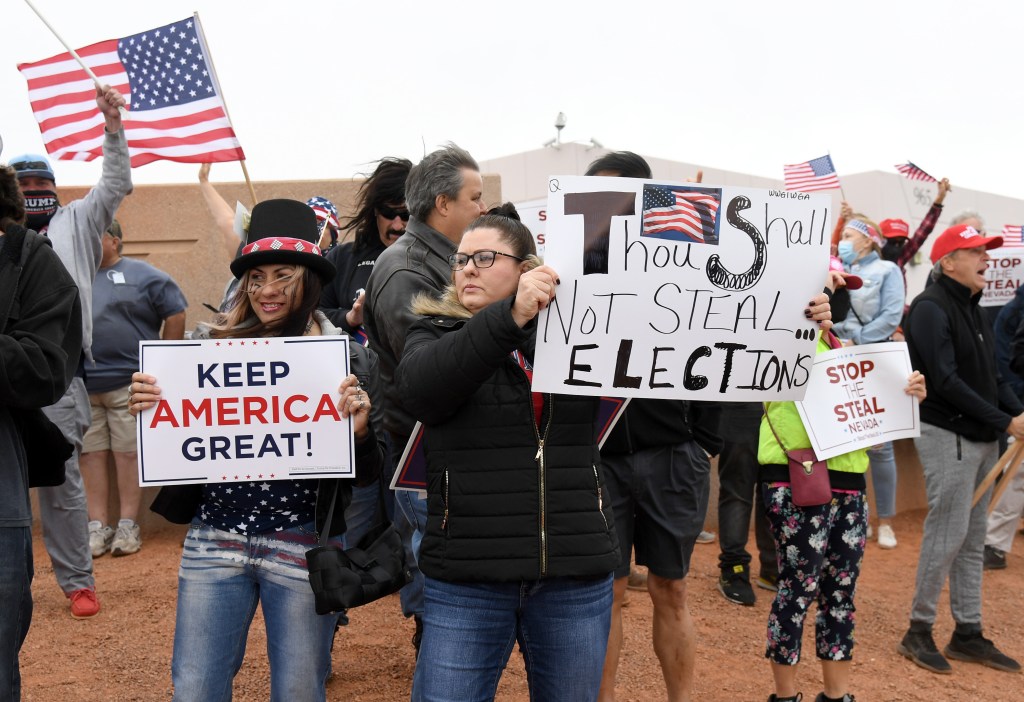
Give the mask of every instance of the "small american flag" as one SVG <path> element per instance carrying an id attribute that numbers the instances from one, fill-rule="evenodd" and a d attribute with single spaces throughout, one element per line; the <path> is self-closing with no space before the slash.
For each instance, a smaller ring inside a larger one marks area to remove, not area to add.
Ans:
<path id="1" fill-rule="evenodd" d="M 809 161 L 798 164 L 784 166 L 784 176 L 785 188 L 788 191 L 809 192 L 839 188 L 840 183 L 832 161 L 829 154 Z"/>
<path id="2" fill-rule="evenodd" d="M 1003 246 L 1024 246 L 1024 237 L 1022 237 L 1022 225 L 1004 225 L 1002 230 Z"/>
<path id="3" fill-rule="evenodd" d="M 897 165 L 895 167 L 899 173 L 912 180 L 919 180 L 929 182 L 937 182 L 937 179 L 921 169 L 911 162 Z"/>
<path id="4" fill-rule="evenodd" d="M 244 160 L 244 155 L 230 123 L 208 57 L 197 15 L 162 27 L 122 38 L 97 43 L 77 51 L 99 79 L 122 93 L 130 106 L 123 124 L 134 168 L 159 159 L 191 163 Z M 18 69 L 27 80 L 30 102 L 48 153 L 58 159 L 88 161 L 102 156 L 104 120 L 96 107 L 94 83 L 67 52 L 37 62 L 19 64 Z"/>
<path id="5" fill-rule="evenodd" d="M 697 188 L 686 186 L 644 185 L 643 193 L 642 236 L 650 236 L 672 240 L 714 244 L 718 243 L 717 215 L 721 200 L 721 189 Z"/>

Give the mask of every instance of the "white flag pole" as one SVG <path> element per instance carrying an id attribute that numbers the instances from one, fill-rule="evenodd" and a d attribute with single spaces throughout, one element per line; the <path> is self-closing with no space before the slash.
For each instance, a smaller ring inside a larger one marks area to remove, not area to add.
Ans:
<path id="1" fill-rule="evenodd" d="M 26 3 L 64 47 L 93 81 L 98 89 L 103 85 L 95 74 L 85 63 L 78 54 L 47 20 L 31 0 L 25 0 Z M 122 120 L 127 119 L 127 112 L 122 105 L 119 110 Z"/>
<path id="2" fill-rule="evenodd" d="M 229 124 L 234 129 L 227 105 L 226 98 L 219 82 L 211 53 L 208 46 L 200 20 L 198 12 L 195 12 L 193 16 L 197 33 L 199 39 L 211 73 L 211 77 L 218 94 L 224 107 L 225 116 Z M 259 203 L 244 160 L 240 158 L 239 162 L 254 205 Z"/>

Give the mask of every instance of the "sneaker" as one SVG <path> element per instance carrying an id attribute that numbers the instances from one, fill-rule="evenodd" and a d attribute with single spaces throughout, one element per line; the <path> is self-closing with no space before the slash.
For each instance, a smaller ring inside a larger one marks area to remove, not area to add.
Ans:
<path id="1" fill-rule="evenodd" d="M 964 635 L 954 633 L 949 643 L 944 650 L 945 655 L 953 659 L 964 661 L 980 663 L 989 667 L 1006 672 L 1017 672 L 1021 670 L 1020 664 L 1015 660 L 1004 654 L 997 649 L 992 641 L 988 640 L 980 632 Z"/>
<path id="2" fill-rule="evenodd" d="M 134 554 L 140 550 L 142 543 L 140 536 L 140 528 L 133 520 L 123 519 L 119 521 L 116 533 L 111 544 L 111 553 L 114 557 Z"/>
<path id="3" fill-rule="evenodd" d="M 757 600 L 749 581 L 749 572 L 745 565 L 738 564 L 728 568 L 723 568 L 718 583 L 718 589 L 728 601 L 745 606 L 753 606 Z"/>
<path id="4" fill-rule="evenodd" d="M 631 567 L 627 581 L 627 588 L 632 590 L 647 591 L 647 573 Z"/>
<path id="5" fill-rule="evenodd" d="M 99 520 L 93 520 L 88 523 L 89 543 L 92 555 L 95 558 L 101 556 L 109 550 L 114 537 L 114 531 L 111 527 L 102 525 Z"/>
<path id="6" fill-rule="evenodd" d="M 696 540 L 696 543 L 701 544 L 706 544 L 713 543 L 716 537 L 715 533 L 702 530 L 699 534 Z"/>
<path id="7" fill-rule="evenodd" d="M 873 527 L 869 524 L 868 523 L 866 530 L 866 537 L 869 541 L 873 536 Z"/>
<path id="8" fill-rule="evenodd" d="M 842 696 L 844 697 L 838 698 L 838 702 L 855 702 L 855 697 L 848 693 Z M 825 696 L 824 692 L 820 692 L 815 698 L 815 702 L 825 702 L 830 699 Z"/>
<path id="9" fill-rule="evenodd" d="M 881 549 L 893 549 L 897 547 L 897 542 L 892 526 L 885 524 L 879 526 L 878 533 L 878 544 Z"/>
<path id="10" fill-rule="evenodd" d="M 897 648 L 897 652 L 909 659 L 919 666 L 934 673 L 945 674 L 952 674 L 952 668 L 948 662 L 937 649 L 930 631 L 920 631 L 908 630 Z"/>
<path id="11" fill-rule="evenodd" d="M 774 592 L 778 592 L 778 575 L 771 575 L 761 574 L 756 581 L 757 586 L 763 589 Z"/>
<path id="12" fill-rule="evenodd" d="M 797 695 L 793 697 L 786 697 L 782 698 L 778 697 L 774 694 L 771 694 L 768 699 L 768 702 L 802 702 L 802 693 L 797 693 Z"/>
<path id="13" fill-rule="evenodd" d="M 65 595 L 70 599 L 70 604 L 71 616 L 76 619 L 84 619 L 91 618 L 100 612 L 100 604 L 96 595 L 94 588 L 81 588 Z"/>
<path id="14" fill-rule="evenodd" d="M 993 570 L 1004 569 L 1007 567 L 1006 558 L 1006 554 L 1001 550 L 991 546 L 985 545 L 983 555 L 983 568 L 986 570 Z"/>

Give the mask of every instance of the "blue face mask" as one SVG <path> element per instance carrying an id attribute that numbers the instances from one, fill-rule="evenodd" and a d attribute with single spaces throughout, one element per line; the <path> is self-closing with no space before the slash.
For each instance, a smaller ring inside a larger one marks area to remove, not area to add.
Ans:
<path id="1" fill-rule="evenodd" d="M 838 242 L 837 253 L 840 259 L 847 265 L 852 265 L 857 258 L 857 253 L 854 248 L 853 242 L 848 240 Z"/>

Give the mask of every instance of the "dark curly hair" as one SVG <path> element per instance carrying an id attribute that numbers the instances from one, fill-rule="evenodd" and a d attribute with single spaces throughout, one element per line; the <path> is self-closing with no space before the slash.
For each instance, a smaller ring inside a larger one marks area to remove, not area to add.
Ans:
<path id="1" fill-rule="evenodd" d="M 413 164 L 408 159 L 387 157 L 379 161 L 375 170 L 370 174 L 359 188 L 357 200 L 358 212 L 342 227 L 343 231 L 355 230 L 355 248 L 361 248 L 378 237 L 376 214 L 377 208 L 382 205 L 404 203 L 406 199 L 405 192 L 405 183 Z"/>
<path id="2" fill-rule="evenodd" d="M 0 168 L 0 231 L 5 231 L 10 224 L 23 224 L 26 216 L 24 198 L 19 188 L 15 169 L 3 164 Z"/>

